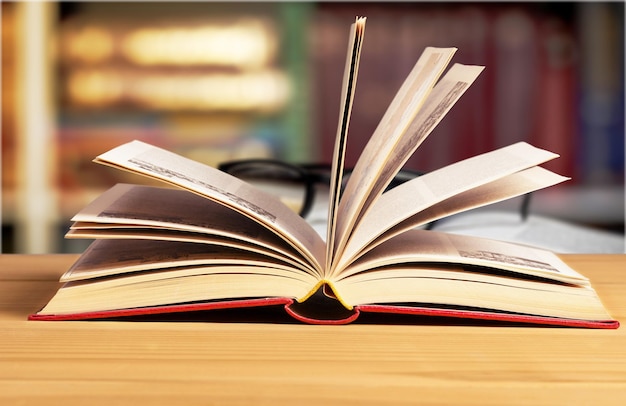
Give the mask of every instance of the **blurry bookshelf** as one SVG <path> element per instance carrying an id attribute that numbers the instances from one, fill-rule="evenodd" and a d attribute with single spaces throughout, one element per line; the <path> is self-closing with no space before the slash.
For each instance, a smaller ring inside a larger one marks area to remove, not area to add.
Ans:
<path id="1" fill-rule="evenodd" d="M 454 46 L 460 49 L 454 59 L 461 63 L 487 65 L 484 73 L 408 163 L 409 168 L 426 171 L 520 140 L 558 152 L 562 157 L 549 168 L 572 178 L 569 183 L 538 194 L 531 209 L 547 215 L 624 234 L 624 4 L 620 2 L 441 3 L 227 2 L 2 2 L 2 252 L 77 252 L 87 245 L 62 239 L 71 217 L 91 199 L 117 182 L 135 182 L 139 180 L 90 162 L 97 155 L 123 142 L 140 139 L 212 165 L 233 159 L 270 157 L 292 162 L 328 162 L 335 136 L 348 26 L 358 14 L 369 17 L 348 140 L 347 165 L 352 165 L 404 78 L 425 46 Z M 41 66 L 35 73 L 24 66 Z"/>
<path id="2" fill-rule="evenodd" d="M 298 33 L 308 7 L 282 3 L 255 3 L 149 2 L 62 2 L 42 4 L 3 4 L 3 14 L 15 30 L 3 42 L 15 44 L 15 60 L 2 61 L 4 66 L 32 63 L 21 47 L 25 41 L 34 42 L 35 26 L 46 25 L 40 57 L 47 69 L 44 85 L 52 97 L 46 119 L 54 124 L 32 135 L 30 141 L 20 133 L 20 122 L 32 119 L 18 110 L 15 128 L 3 132 L 3 157 L 23 157 L 29 144 L 35 143 L 52 157 L 46 167 L 33 170 L 7 159 L 3 188 L 3 224 L 15 225 L 13 235 L 5 239 L 16 244 L 4 251 L 67 251 L 69 242 L 61 238 L 71 216 L 94 197 L 115 183 L 137 180 L 90 162 L 95 156 L 119 144 L 136 139 L 166 148 L 213 166 L 226 160 L 256 157 L 271 157 L 288 160 L 301 160 L 310 150 L 307 99 L 302 97 L 304 85 L 299 79 L 307 76 L 304 37 Z M 52 209 L 36 217 L 25 203 L 35 196 L 27 196 L 19 178 L 52 176 L 44 187 L 50 189 L 37 199 Z M 32 78 L 17 75 L 8 78 L 18 89 L 21 82 L 32 82 Z M 33 234 L 51 234 L 46 242 L 33 247 Z M 25 223 L 38 223 L 40 231 L 29 231 Z M 28 40 L 20 36 L 20 32 L 28 32 Z M 38 16 L 29 20 L 29 13 Z"/>

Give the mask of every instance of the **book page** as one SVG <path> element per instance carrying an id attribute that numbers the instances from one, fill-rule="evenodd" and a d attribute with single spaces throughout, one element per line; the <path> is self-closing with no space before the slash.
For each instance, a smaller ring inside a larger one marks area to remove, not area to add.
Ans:
<path id="1" fill-rule="evenodd" d="M 336 283 L 336 287 L 345 303 L 354 306 L 373 304 L 388 305 L 387 311 L 392 312 L 395 305 L 400 308 L 423 307 L 434 309 L 455 309 L 463 311 L 490 311 L 584 320 L 612 320 L 592 287 L 549 283 L 541 281 L 515 278 L 508 275 L 496 275 L 481 272 L 480 270 L 470 271 L 452 266 L 447 268 L 435 269 L 426 265 L 422 267 L 390 267 L 371 274 L 356 275 Z"/>
<path id="2" fill-rule="evenodd" d="M 156 267 L 150 271 L 133 273 L 123 272 L 123 276 L 112 275 L 94 280 L 81 280 L 67 282 L 38 314 L 61 314 L 105 311 L 109 310 L 190 303 L 201 301 L 280 297 L 297 298 L 305 296 L 315 284 L 318 279 L 308 274 L 267 264 L 257 264 L 253 261 L 244 261 L 234 264 L 210 262 L 204 265 L 200 262 L 180 255 L 190 254 L 186 248 L 171 250 L 156 246 L 151 249 L 129 246 L 128 249 L 139 248 L 142 254 L 163 257 L 156 260 L 156 264 L 173 265 L 160 270 Z M 114 268 L 124 263 L 125 255 L 123 250 L 112 253 L 107 247 L 103 247 L 102 252 L 88 255 L 91 261 L 102 259 L 103 271 L 120 271 L 122 267 Z M 97 243 L 125 243 L 122 241 L 102 240 Z M 165 256 L 169 253 L 177 253 L 179 257 L 171 257 L 172 263 Z M 207 254 L 221 255 L 219 250 Z M 107 268 L 106 263 L 111 263 L 112 268 Z M 127 251 L 128 255 L 133 255 L 132 251 Z M 187 244 L 192 247 L 198 244 Z"/>
<path id="3" fill-rule="evenodd" d="M 468 210 L 516 197 L 558 184 L 569 179 L 540 167 L 532 167 L 459 194 L 442 201 L 402 221 L 377 238 L 374 242 L 379 243 L 406 230 L 446 217 Z M 371 248 L 372 244 L 368 244 L 367 249 Z"/>
<path id="4" fill-rule="evenodd" d="M 74 223 L 65 237 L 70 238 L 135 238 L 176 240 L 245 248 L 264 255 L 282 259 L 307 272 L 320 276 L 297 250 L 275 234 L 255 221 L 227 207 L 188 191 L 179 189 L 123 184 L 118 184 L 103 193 L 73 217 Z"/>
<path id="5" fill-rule="evenodd" d="M 262 244 L 256 244 L 252 242 L 229 238 L 217 235 L 204 234 L 193 232 L 187 232 L 174 229 L 155 226 L 138 226 L 114 224 L 105 225 L 96 223 L 85 223 L 79 222 L 72 225 L 70 230 L 66 234 L 67 239 L 94 239 L 139 240 L 153 240 L 192 243 L 200 245 L 206 245 L 224 247 L 228 249 L 234 248 L 246 252 L 246 255 L 255 255 L 259 262 L 265 261 L 271 263 L 278 261 L 289 265 L 294 269 L 304 269 L 303 273 L 308 273 L 320 277 L 316 272 L 310 271 L 301 263 L 293 259 L 298 257 L 286 254 L 278 249 Z"/>
<path id="6" fill-rule="evenodd" d="M 247 251 L 229 247 L 182 242 L 155 240 L 140 240 L 98 239 L 91 244 L 84 253 L 60 279 L 63 282 L 89 279 L 106 276 L 118 275 L 125 277 L 133 273 L 150 273 L 151 271 L 193 267 L 204 267 L 203 273 L 209 273 L 217 266 L 232 266 L 234 273 L 237 266 L 256 266 L 258 270 L 247 270 L 246 273 L 275 273 L 279 270 L 294 278 L 306 281 L 310 284 L 310 288 L 316 284 L 318 278 L 300 271 L 292 266 L 276 259 L 264 258 Z"/>
<path id="7" fill-rule="evenodd" d="M 176 277 L 171 270 L 163 271 L 161 279 L 144 280 L 140 275 L 116 279 L 110 278 L 103 282 L 93 283 L 67 282 L 37 315 L 52 315 L 75 314 L 129 309 L 136 310 L 143 307 L 180 305 L 184 307 L 197 302 L 222 301 L 226 307 L 231 300 L 286 298 L 295 299 L 306 295 L 312 286 L 304 281 L 278 274 L 252 273 L 260 268 L 253 266 L 220 266 L 212 269 L 213 273 L 198 273 L 187 276 L 183 275 Z"/>
<path id="8" fill-rule="evenodd" d="M 371 250 L 352 264 L 340 275 L 336 276 L 333 280 L 347 279 L 356 274 L 370 271 L 379 267 L 406 264 L 406 266 L 432 263 L 480 266 L 519 273 L 521 275 L 538 277 L 565 283 L 588 285 L 588 279 L 569 267 L 555 254 L 547 250 L 505 242 L 475 237 L 450 234 L 429 230 L 414 230 L 407 231 L 388 240 Z"/>
<path id="9" fill-rule="evenodd" d="M 383 125 L 379 126 L 363 151 L 347 184 L 339 209 L 337 229 L 337 237 L 335 241 L 336 258 L 340 256 L 354 227 L 367 212 L 372 202 L 380 196 L 389 183 L 413 153 L 478 76 L 484 67 L 455 64 L 434 88 L 430 94 L 424 92 L 423 97 L 427 97 L 422 108 L 418 108 L 422 103 L 405 102 L 398 105 L 392 104 L 389 109 L 398 109 L 401 119 L 397 120 L 390 120 Z M 452 55 L 452 50 L 441 55 L 426 71 L 437 78 Z"/>
<path id="10" fill-rule="evenodd" d="M 235 177 L 214 168 L 140 141 L 133 141 L 111 150 L 97 157 L 95 162 L 139 174 L 171 184 L 196 193 L 243 214 L 274 232 L 302 252 L 311 265 L 321 273 L 325 250 L 325 242 L 306 221 L 276 198 Z"/>
<path id="11" fill-rule="evenodd" d="M 375 229 L 373 224 L 363 228 L 359 234 L 354 236 L 354 239 L 344 252 L 345 256 L 340 263 L 345 267 L 357 258 L 383 242 L 403 232 L 427 223 L 468 210 L 515 197 L 557 184 L 568 179 L 540 167 L 533 167 L 466 191 L 437 203 L 401 221 L 383 232 L 379 229 Z M 393 211 L 395 207 L 387 207 Z"/>
<path id="12" fill-rule="evenodd" d="M 395 233 L 419 225 L 423 222 L 464 210 L 502 200 L 556 184 L 568 179 L 547 171 L 539 169 L 509 178 L 509 176 L 556 158 L 558 155 L 532 146 L 526 143 L 519 143 L 460 161 L 406 182 L 383 194 L 374 204 L 353 232 L 338 266 L 337 271 L 348 263 L 361 250 L 379 236 L 402 223 L 403 227 L 394 229 Z M 436 205 L 447 200 L 447 208 Z M 424 216 L 416 215 L 428 209 Z M 456 195 L 454 201 L 449 200 Z"/>
<path id="13" fill-rule="evenodd" d="M 347 135 L 355 91 L 366 19 L 364 18 L 357 18 L 357 20 L 351 27 L 345 68 L 344 71 L 339 119 L 333 155 L 331 174 L 331 181 L 329 193 L 329 207 L 327 219 L 327 236 L 326 241 L 333 241 L 335 233 L 336 215 L 340 194 L 345 158 L 345 150 L 347 142 Z M 334 243 L 327 244 L 326 254 L 325 269 L 330 269 L 332 259 L 334 250 Z"/>

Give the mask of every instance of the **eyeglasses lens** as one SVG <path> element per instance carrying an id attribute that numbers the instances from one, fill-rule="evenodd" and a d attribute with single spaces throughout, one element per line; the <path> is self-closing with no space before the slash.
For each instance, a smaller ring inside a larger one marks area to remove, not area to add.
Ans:
<path id="1" fill-rule="evenodd" d="M 302 174 L 297 170 L 289 166 L 271 162 L 245 162 L 238 165 L 234 165 L 228 169 L 228 173 L 241 179 L 268 193 L 277 197 L 295 212 L 300 213 L 305 200 L 306 188 L 306 182 Z"/>

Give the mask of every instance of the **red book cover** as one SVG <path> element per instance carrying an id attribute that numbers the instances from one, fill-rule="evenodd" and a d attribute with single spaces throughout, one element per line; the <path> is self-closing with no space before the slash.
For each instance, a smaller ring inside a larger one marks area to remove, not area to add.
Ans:
<path id="1" fill-rule="evenodd" d="M 243 309 L 253 312 L 255 308 L 264 307 L 282 307 L 286 313 L 295 320 L 308 324 L 329 325 L 341 325 L 359 321 L 359 319 L 369 315 L 384 315 L 374 320 L 385 323 L 385 316 L 399 315 L 414 316 L 416 324 L 428 324 L 428 320 L 417 317 L 437 318 L 438 323 L 453 323 L 461 321 L 514 323 L 524 325 L 573 327 L 582 328 L 607 329 L 616 329 L 620 326 L 617 320 L 600 320 L 594 321 L 567 319 L 519 314 L 465 309 L 451 309 L 421 306 L 395 305 L 363 305 L 354 307 L 351 311 L 337 306 L 330 310 L 326 307 L 324 316 L 313 305 L 304 306 L 289 298 L 261 298 L 259 299 L 236 300 L 137 308 L 130 309 L 57 315 L 31 315 L 28 320 L 51 321 L 68 321 L 110 319 L 122 320 L 134 316 L 167 315 L 178 314 L 183 321 L 190 313 L 210 310 Z M 234 321 L 231 317 L 226 321 Z M 408 318 L 403 322 L 411 322 Z M 176 320 L 176 316 L 169 320 Z M 136 318 L 132 320 L 142 320 Z"/>

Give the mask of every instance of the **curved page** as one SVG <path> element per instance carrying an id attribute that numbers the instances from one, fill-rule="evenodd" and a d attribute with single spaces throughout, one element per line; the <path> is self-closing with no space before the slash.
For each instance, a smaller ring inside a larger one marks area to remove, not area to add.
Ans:
<path id="1" fill-rule="evenodd" d="M 188 191 L 179 189 L 123 184 L 118 184 L 102 194 L 72 218 L 74 223 L 66 237 L 71 238 L 137 238 L 175 240 L 215 244 L 245 248 L 271 256 L 277 255 L 309 273 L 320 276 L 304 256 L 277 235 L 252 219 L 223 205 Z"/>
<path id="2" fill-rule="evenodd" d="M 202 266 L 208 269 L 221 266 L 248 266 L 253 267 L 245 273 L 269 273 L 268 269 L 278 270 L 288 273 L 291 277 L 310 282 L 311 287 L 315 284 L 318 279 L 278 260 L 262 259 L 250 252 L 230 247 L 215 246 L 184 242 L 152 240 L 133 240 L 104 239 L 94 241 L 83 254 L 61 278 L 61 282 L 75 281 L 114 276 L 125 277 L 134 274 L 150 274 L 156 271 L 160 271 Z M 96 280 L 92 283 L 100 283 Z"/>
<path id="3" fill-rule="evenodd" d="M 94 223 L 75 223 L 65 237 L 72 239 L 104 239 L 127 240 L 150 240 L 179 242 L 200 244 L 223 247 L 227 249 L 235 248 L 256 256 L 257 260 L 271 262 L 280 261 L 296 269 L 302 269 L 307 273 L 319 277 L 316 273 L 309 270 L 301 263 L 294 261 L 292 256 L 281 253 L 259 244 L 220 236 L 199 234 L 164 228 L 139 227 L 122 225 L 112 225 L 108 227 L 98 224 L 94 227 L 88 225 Z"/>
<path id="4" fill-rule="evenodd" d="M 240 265 L 232 266 L 201 267 L 153 273 L 149 275 L 141 274 L 120 278 L 108 278 L 96 283 L 67 282 L 37 315 L 57 315 L 131 309 L 140 309 L 152 306 L 168 306 L 180 304 L 189 304 L 219 300 L 231 300 L 261 298 L 295 298 L 305 295 L 311 287 L 310 282 L 297 278 L 283 270 Z"/>
<path id="5" fill-rule="evenodd" d="M 556 254 L 546 250 L 499 241 L 476 237 L 450 234 L 428 230 L 410 230 L 394 237 L 371 250 L 348 267 L 336 280 L 347 279 L 356 274 L 363 273 L 385 266 L 401 266 L 401 264 L 413 264 L 417 265 L 431 263 L 481 266 L 514 272 L 524 275 L 548 279 L 560 282 L 582 285 L 589 285 L 588 280 L 565 264 Z"/>
<path id="6" fill-rule="evenodd" d="M 350 33 L 350 39 L 348 43 L 348 49 L 342 85 L 341 98 L 342 102 L 340 108 L 339 119 L 333 154 L 331 177 L 331 182 L 329 192 L 329 206 L 327 222 L 327 234 L 326 241 L 330 242 L 334 241 L 335 236 L 336 216 L 336 211 L 338 207 L 345 159 L 345 151 L 347 140 L 347 136 L 357 79 L 366 18 L 357 18 L 356 22 L 351 26 Z M 330 269 L 334 254 L 334 244 L 328 243 L 326 249 L 326 260 L 324 264 L 326 270 Z"/>
<path id="7" fill-rule="evenodd" d="M 573 320 L 606 321 L 611 319 L 594 290 L 589 286 L 580 286 L 548 283 L 539 281 L 520 279 L 477 272 L 469 272 L 459 268 L 435 269 L 426 267 L 421 268 L 407 267 L 391 268 L 375 272 L 374 275 L 357 275 L 337 283 L 337 288 L 341 291 L 343 300 L 356 306 L 374 304 L 384 305 L 389 304 L 385 311 L 394 312 L 394 306 L 407 308 L 425 306 L 431 309 L 462 309 L 466 311 L 494 311 L 509 314 L 551 317 Z"/>
<path id="8" fill-rule="evenodd" d="M 394 99 L 388 111 L 394 112 L 389 119 L 386 114 L 363 151 L 348 182 L 338 210 L 337 237 L 335 244 L 336 257 L 340 257 L 353 229 L 367 212 L 374 201 L 380 197 L 386 187 L 413 153 L 475 80 L 484 68 L 480 66 L 470 66 L 455 64 L 430 92 L 425 91 L 418 100 L 417 96 L 399 103 Z M 425 71 L 430 77 L 421 84 L 420 91 L 431 88 L 434 79 L 438 78 L 453 53 L 429 49 L 434 54 L 428 59 L 433 59 L 439 51 L 439 61 L 429 64 Z M 404 94 L 404 84 L 397 97 L 406 98 Z"/>
<path id="9" fill-rule="evenodd" d="M 568 179 L 540 167 L 534 167 L 519 172 L 451 197 L 426 209 L 410 217 L 393 227 L 383 234 L 377 237 L 357 254 L 361 255 L 376 246 L 394 236 L 411 229 L 442 218 L 489 204 L 530 193 L 540 189 L 552 186 Z"/>
<path id="10" fill-rule="evenodd" d="M 415 215 L 453 196 L 463 197 L 463 193 L 548 161 L 559 156 L 554 153 L 537 148 L 525 143 L 521 142 L 516 144 L 460 161 L 404 183 L 385 193 L 373 204 L 371 209 L 355 229 L 336 268 L 338 272 L 360 251 L 382 234 Z M 539 184 L 532 181 L 514 185 L 506 190 L 497 190 L 493 193 L 486 193 L 467 201 L 467 208 L 488 204 L 557 183 L 566 179 L 557 175 L 551 176 L 545 172 L 533 173 L 538 178 Z M 463 210 L 463 201 L 455 203 L 457 212 Z M 519 180 L 527 180 L 527 175 Z M 475 201 L 482 196 L 482 201 Z M 442 212 L 442 216 L 447 214 Z"/>
<path id="11" fill-rule="evenodd" d="M 321 273 L 326 246 L 323 240 L 309 224 L 275 197 L 265 193 L 237 178 L 214 168 L 140 141 L 133 141 L 110 150 L 98 157 L 93 161 L 159 180 L 186 189 L 213 200 L 245 215 L 268 228 L 287 241 L 306 257 L 313 267 Z"/>

